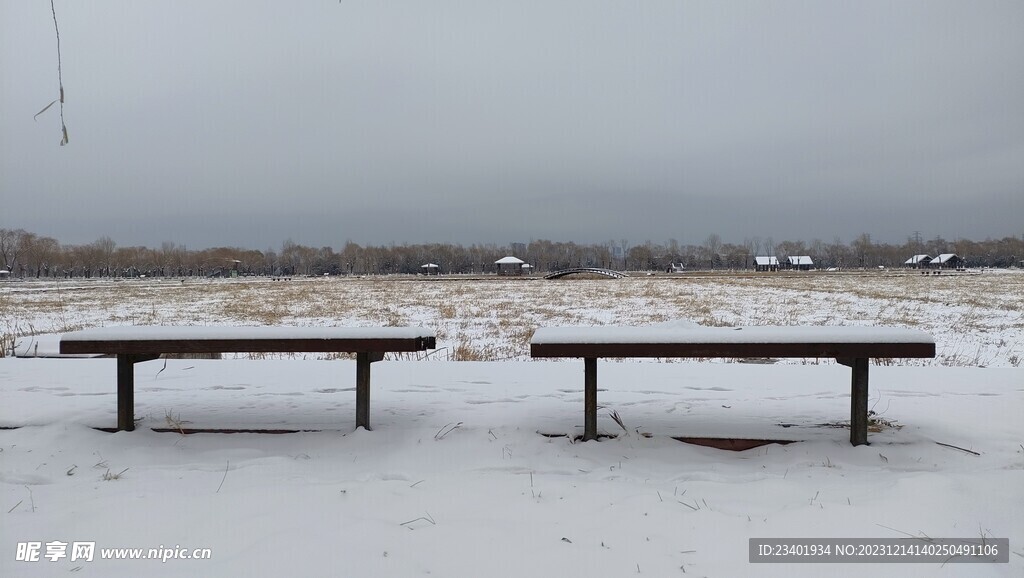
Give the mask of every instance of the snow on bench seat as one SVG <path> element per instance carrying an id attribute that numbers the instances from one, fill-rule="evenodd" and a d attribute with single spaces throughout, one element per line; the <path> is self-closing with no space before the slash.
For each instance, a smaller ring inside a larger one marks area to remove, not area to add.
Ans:
<path id="1" fill-rule="evenodd" d="M 838 326 L 759 326 L 737 327 L 667 327 L 655 325 L 647 327 L 606 326 L 602 327 L 545 327 L 537 329 L 531 341 L 535 344 L 566 343 L 807 343 L 811 342 L 846 343 L 934 343 L 934 339 L 927 333 L 917 330 L 888 327 Z"/>
<path id="2" fill-rule="evenodd" d="M 102 354 L 61 354 L 59 349 L 60 345 L 61 334 L 43 334 L 19 337 L 15 339 L 13 351 L 15 357 L 28 358 L 93 358 L 100 357 Z"/>

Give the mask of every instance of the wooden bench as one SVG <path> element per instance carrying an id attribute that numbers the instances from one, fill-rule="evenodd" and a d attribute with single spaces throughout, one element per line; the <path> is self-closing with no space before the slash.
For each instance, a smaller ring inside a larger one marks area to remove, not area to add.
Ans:
<path id="1" fill-rule="evenodd" d="M 775 357 L 800 358 L 834 358 L 840 363 L 852 368 L 850 441 L 854 446 L 867 444 L 868 410 L 868 366 L 870 358 L 933 358 L 935 354 L 934 338 L 921 331 L 883 327 L 772 327 L 768 326 L 727 328 L 627 327 L 554 327 L 537 329 L 531 340 L 531 357 L 572 357 L 584 359 L 585 420 L 583 440 L 597 439 L 597 358 L 657 358 L 670 357 L 693 358 L 752 358 Z"/>
<path id="2" fill-rule="evenodd" d="M 415 352 L 435 348 L 435 337 L 431 331 L 417 327 L 342 328 L 219 327 L 190 327 L 141 326 L 90 329 L 64 334 L 60 341 L 60 353 L 65 354 L 97 353 L 117 356 L 118 430 L 134 430 L 134 364 L 155 359 L 162 354 L 245 353 L 343 352 L 356 354 L 356 427 L 369 428 L 370 378 L 370 363 L 383 359 L 385 352 Z"/>

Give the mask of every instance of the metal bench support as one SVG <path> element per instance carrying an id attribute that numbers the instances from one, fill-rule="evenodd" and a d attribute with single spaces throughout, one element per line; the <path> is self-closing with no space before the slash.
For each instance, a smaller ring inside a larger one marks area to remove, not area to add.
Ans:
<path id="1" fill-rule="evenodd" d="M 134 417 L 134 363 L 157 359 L 159 355 L 118 354 L 117 359 L 117 379 L 118 431 L 131 431 L 135 430 Z"/>
<path id="2" fill-rule="evenodd" d="M 362 427 L 367 430 L 371 429 L 369 421 L 370 399 L 370 363 L 383 360 L 383 353 L 371 352 L 357 352 L 356 369 L 356 427 Z"/>
<path id="3" fill-rule="evenodd" d="M 862 445 L 867 445 L 868 413 L 868 399 L 869 395 L 868 376 L 869 358 L 836 358 L 837 363 L 852 368 L 851 391 L 851 404 L 850 437 L 851 444 L 855 446 Z"/>
<path id="4" fill-rule="evenodd" d="M 868 444 L 867 438 L 868 418 L 868 358 L 857 358 L 853 360 L 852 369 L 851 402 L 851 423 L 850 438 L 851 444 L 855 446 Z"/>
<path id="5" fill-rule="evenodd" d="M 584 432 L 583 441 L 597 440 L 597 358 L 584 358 L 585 372 L 585 415 Z"/>

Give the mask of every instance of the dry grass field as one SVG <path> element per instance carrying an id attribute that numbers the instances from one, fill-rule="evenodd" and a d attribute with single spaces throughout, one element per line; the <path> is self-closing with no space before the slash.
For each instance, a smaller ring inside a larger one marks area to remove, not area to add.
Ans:
<path id="1" fill-rule="evenodd" d="M 534 329 L 546 325 L 644 325 L 682 318 L 710 326 L 769 325 L 883 325 L 918 328 L 933 334 L 937 341 L 937 360 L 907 360 L 906 363 L 964 366 L 1019 366 L 1024 356 L 1024 271 L 986 271 L 980 274 L 923 275 L 905 272 L 871 271 L 657 276 L 635 275 L 625 279 L 481 279 L 396 277 L 338 278 L 297 278 L 287 281 L 253 278 L 215 280 L 163 279 L 12 281 L 0 284 L 0 330 L 7 351 L 14 337 L 112 325 L 264 325 L 317 326 L 422 325 L 435 329 L 439 348 L 427 357 L 442 360 L 529 359 L 528 343 Z"/>

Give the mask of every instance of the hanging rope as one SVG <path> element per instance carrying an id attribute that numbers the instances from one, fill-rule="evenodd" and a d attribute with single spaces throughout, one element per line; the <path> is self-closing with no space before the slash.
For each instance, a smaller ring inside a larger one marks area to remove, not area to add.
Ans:
<path id="1" fill-rule="evenodd" d="M 60 142 L 60 146 L 64 146 L 69 142 L 68 133 L 64 119 L 64 113 L 63 109 L 64 101 L 64 92 L 62 80 L 62 72 L 59 29 L 53 0 L 50 0 L 56 35 L 57 45 L 58 69 L 59 98 L 53 101 L 33 116 L 34 120 L 43 113 L 55 104 L 59 102 L 60 115 L 62 132 L 62 138 Z"/>

